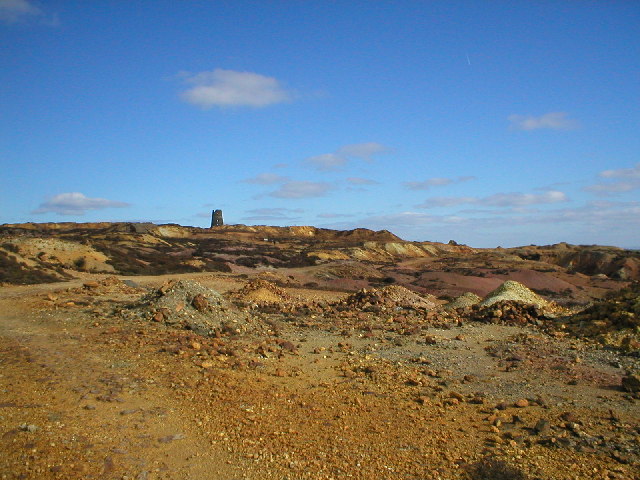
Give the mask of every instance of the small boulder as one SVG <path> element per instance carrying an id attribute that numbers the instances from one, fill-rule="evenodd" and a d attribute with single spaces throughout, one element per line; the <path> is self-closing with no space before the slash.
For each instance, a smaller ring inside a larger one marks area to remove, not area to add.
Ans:
<path id="1" fill-rule="evenodd" d="M 633 393 L 640 392 L 640 374 L 630 374 L 622 378 L 622 388 L 627 391 Z"/>
<path id="2" fill-rule="evenodd" d="M 200 312 L 204 312 L 208 310 L 209 308 L 209 303 L 205 296 L 201 294 L 197 294 L 193 299 L 191 303 L 194 308 L 198 311 Z"/>

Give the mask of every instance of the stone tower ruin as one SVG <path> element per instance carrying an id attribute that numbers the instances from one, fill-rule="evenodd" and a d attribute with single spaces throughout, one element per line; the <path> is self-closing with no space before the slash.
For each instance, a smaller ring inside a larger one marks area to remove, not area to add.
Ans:
<path id="1" fill-rule="evenodd" d="M 223 216 L 222 210 L 218 209 L 212 211 L 212 213 L 211 228 L 224 225 Z"/>

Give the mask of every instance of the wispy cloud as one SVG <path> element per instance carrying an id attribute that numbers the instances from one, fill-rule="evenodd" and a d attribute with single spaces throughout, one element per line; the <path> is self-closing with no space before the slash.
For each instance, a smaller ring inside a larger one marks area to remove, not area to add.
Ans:
<path id="1" fill-rule="evenodd" d="M 248 221 L 288 221 L 295 220 L 300 218 L 299 214 L 304 213 L 303 209 L 273 208 L 260 208 L 247 211 L 249 215 L 243 218 L 243 220 Z"/>
<path id="2" fill-rule="evenodd" d="M 640 179 L 640 162 L 634 166 L 636 167 L 623 169 L 619 169 L 607 170 L 600 172 L 599 176 L 603 178 L 615 178 L 636 179 Z"/>
<path id="3" fill-rule="evenodd" d="M 353 214 L 333 213 L 322 213 L 317 215 L 318 218 L 328 219 L 341 218 L 347 218 L 355 216 Z"/>
<path id="4" fill-rule="evenodd" d="M 423 181 L 411 181 L 403 183 L 404 187 L 410 190 L 427 190 L 432 187 L 439 186 L 443 186 L 466 182 L 477 178 L 473 176 L 462 176 L 455 178 L 437 177 L 429 178 Z"/>
<path id="5" fill-rule="evenodd" d="M 31 213 L 38 214 L 48 213 L 50 212 L 62 215 L 84 215 L 87 210 L 96 210 L 110 208 L 121 208 L 131 206 L 127 203 L 100 198 L 90 198 L 81 193 L 75 192 L 70 193 L 63 193 L 55 196 L 40 205 L 38 209 L 35 210 Z"/>
<path id="6" fill-rule="evenodd" d="M 514 114 L 509 116 L 508 119 L 511 124 L 511 128 L 519 130 L 529 131 L 542 129 L 561 130 L 570 130 L 578 127 L 578 122 L 569 118 L 567 112 L 552 112 L 538 116 L 524 115 Z"/>
<path id="7" fill-rule="evenodd" d="M 270 197 L 289 199 L 299 199 L 325 196 L 332 188 L 330 184 L 325 182 L 301 181 L 291 181 L 285 183 L 277 190 L 268 194 Z"/>
<path id="8" fill-rule="evenodd" d="M 279 175 L 271 173 L 261 173 L 254 177 L 243 180 L 244 183 L 254 184 L 261 185 L 271 185 L 288 181 L 289 177 Z"/>
<path id="9" fill-rule="evenodd" d="M 599 177 L 605 180 L 592 185 L 585 187 L 584 190 L 597 195 L 604 196 L 627 192 L 640 189 L 640 162 L 635 167 L 622 169 L 606 170 L 599 173 Z"/>
<path id="10" fill-rule="evenodd" d="M 325 171 L 338 170 L 348 164 L 350 160 L 355 159 L 363 160 L 369 162 L 373 161 L 373 157 L 377 155 L 390 152 L 390 148 L 376 142 L 370 142 L 366 143 L 352 144 L 341 146 L 335 152 L 323 154 L 307 158 L 304 162 L 309 165 L 320 171 Z"/>
<path id="11" fill-rule="evenodd" d="M 326 171 L 335 170 L 339 169 L 345 165 L 348 161 L 346 157 L 339 155 L 335 153 L 329 153 L 312 157 L 306 158 L 306 163 L 314 167 L 320 171 Z"/>
<path id="12" fill-rule="evenodd" d="M 365 185 L 375 185 L 380 183 L 374 180 L 358 177 L 349 177 L 345 180 L 352 185 L 364 186 Z"/>
<path id="13" fill-rule="evenodd" d="M 539 194 L 523 193 L 499 193 L 485 197 L 472 197 L 468 196 L 458 197 L 432 197 L 427 199 L 421 204 L 416 208 L 426 208 L 448 207 L 466 204 L 506 208 L 520 207 L 539 204 L 546 204 L 559 203 L 569 201 L 565 193 L 559 191 L 551 190 Z"/>
<path id="14" fill-rule="evenodd" d="M 0 0 L 0 21 L 7 23 L 14 23 L 38 16 L 44 15 L 43 14 L 42 10 L 27 0 Z"/>
<path id="15" fill-rule="evenodd" d="M 44 11 L 33 2 L 28 0 L 0 0 L 0 23 L 11 24 L 25 22 L 36 20 L 41 24 L 52 26 L 57 26 L 59 22 L 57 15 L 48 16 Z"/>
<path id="16" fill-rule="evenodd" d="M 439 217 L 423 213 L 407 211 L 408 212 L 403 212 L 369 217 L 363 220 L 363 223 L 367 225 L 374 225 L 379 228 L 385 228 L 385 229 L 402 226 L 416 226 L 427 225 L 436 221 Z"/>
<path id="17" fill-rule="evenodd" d="M 351 144 L 340 147 L 336 153 L 342 156 L 362 159 L 368 161 L 372 161 L 373 156 L 380 154 L 391 152 L 391 148 L 376 142 L 367 142 L 365 143 Z"/>
<path id="18" fill-rule="evenodd" d="M 227 107 L 242 106 L 259 108 L 290 101 L 294 95 L 283 87 L 277 79 L 255 73 L 220 69 L 196 73 L 184 73 L 180 75 L 190 87 L 181 94 L 181 98 L 188 103 L 207 109 L 214 107 Z"/>

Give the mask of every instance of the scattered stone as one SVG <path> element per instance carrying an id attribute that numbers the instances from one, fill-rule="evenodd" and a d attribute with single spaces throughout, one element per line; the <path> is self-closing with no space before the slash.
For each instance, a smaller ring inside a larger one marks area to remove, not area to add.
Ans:
<path id="1" fill-rule="evenodd" d="M 197 311 L 202 312 L 206 312 L 209 308 L 209 303 L 204 295 L 200 294 L 196 294 L 198 295 L 195 295 L 191 303 L 191 304 Z"/>
<path id="2" fill-rule="evenodd" d="M 170 443 L 170 442 L 186 438 L 186 435 L 179 433 L 171 435 L 169 435 L 158 438 L 158 442 L 163 443 Z"/>
<path id="3" fill-rule="evenodd" d="M 629 374 L 622 378 L 622 388 L 627 391 L 633 393 L 640 392 L 640 374 Z"/>
<path id="4" fill-rule="evenodd" d="M 538 435 L 545 434 L 550 430 L 550 424 L 548 420 L 542 418 L 538 420 L 538 421 L 534 427 L 534 430 Z"/>
<path id="5" fill-rule="evenodd" d="M 526 399 L 518 399 L 514 404 L 515 407 L 520 408 L 524 408 L 529 406 L 529 401 Z"/>
<path id="6" fill-rule="evenodd" d="M 37 425 L 29 424 L 24 423 L 19 426 L 20 430 L 25 431 L 31 433 L 35 433 L 38 429 Z"/>
<path id="7" fill-rule="evenodd" d="M 560 415 L 560 418 L 566 422 L 574 423 L 578 423 L 578 420 L 576 416 L 571 412 L 565 412 Z"/>
<path id="8" fill-rule="evenodd" d="M 449 397 L 457 399 L 459 402 L 463 402 L 465 397 L 461 394 L 457 392 L 453 391 L 452 390 L 449 394 Z"/>

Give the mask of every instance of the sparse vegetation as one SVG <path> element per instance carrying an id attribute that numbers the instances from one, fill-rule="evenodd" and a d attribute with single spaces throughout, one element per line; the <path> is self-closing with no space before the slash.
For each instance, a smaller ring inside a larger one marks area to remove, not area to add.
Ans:
<path id="1" fill-rule="evenodd" d="M 29 268 L 26 264 L 17 262 L 15 257 L 8 255 L 4 252 L 0 251 L 0 282 L 19 284 L 32 284 L 57 282 L 67 278 L 61 278 L 57 276 L 38 269 Z"/>

